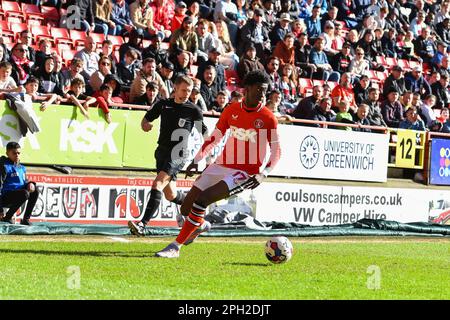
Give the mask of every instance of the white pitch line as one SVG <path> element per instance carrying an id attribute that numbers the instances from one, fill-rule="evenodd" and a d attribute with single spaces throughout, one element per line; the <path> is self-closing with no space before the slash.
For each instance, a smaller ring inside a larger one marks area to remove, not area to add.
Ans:
<path id="1" fill-rule="evenodd" d="M 130 240 L 126 239 L 122 237 L 119 237 L 112 236 L 108 237 L 108 238 L 118 242 L 126 243 L 133 242 Z"/>

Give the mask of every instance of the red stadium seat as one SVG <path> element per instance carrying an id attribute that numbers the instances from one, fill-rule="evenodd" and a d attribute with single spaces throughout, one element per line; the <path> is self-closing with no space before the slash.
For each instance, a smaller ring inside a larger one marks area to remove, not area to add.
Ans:
<path id="1" fill-rule="evenodd" d="M 89 36 L 93 38 L 94 42 L 97 44 L 97 48 L 100 48 L 104 40 L 106 40 L 106 36 L 102 33 L 90 33 Z"/>
<path id="2" fill-rule="evenodd" d="M 45 6 L 41 6 L 41 11 L 45 19 L 46 24 L 52 26 L 57 26 L 59 25 L 60 15 L 57 8 L 53 7 Z"/>
<path id="3" fill-rule="evenodd" d="M 9 24 L 13 23 L 20 24 L 24 23 L 25 20 L 21 17 L 17 16 L 9 16 L 7 15 L 6 19 Z"/>
<path id="4" fill-rule="evenodd" d="M 398 59 L 397 61 L 397 65 L 398 65 L 405 71 L 410 71 L 411 69 L 409 63 L 409 61 L 405 59 Z"/>
<path id="5" fill-rule="evenodd" d="M 28 25 L 24 23 L 11 23 L 9 28 L 14 34 L 16 39 L 19 37 L 21 32 L 29 29 Z"/>
<path id="6" fill-rule="evenodd" d="M 332 90 L 338 85 L 340 84 L 337 82 L 332 81 L 328 81 L 327 84 L 330 88 Z"/>
<path id="7" fill-rule="evenodd" d="M 1 36 L 6 38 L 10 38 L 13 40 L 14 40 L 15 36 L 14 32 L 10 30 L 10 27 L 7 21 L 0 21 L 0 34 Z"/>
<path id="8" fill-rule="evenodd" d="M 57 44 L 62 43 L 70 44 L 72 47 L 73 43 L 68 30 L 64 28 L 60 28 L 52 27 L 50 30 L 50 32 L 52 36 Z"/>
<path id="9" fill-rule="evenodd" d="M 116 36 L 108 35 L 107 39 L 111 41 L 113 45 L 114 49 L 115 50 L 116 50 L 125 42 L 122 36 Z"/>
<path id="10" fill-rule="evenodd" d="M 397 65 L 397 60 L 395 58 L 389 57 L 385 57 L 385 59 L 387 66 L 391 68 L 392 67 L 396 65 Z"/>
<path id="11" fill-rule="evenodd" d="M 22 11 L 25 15 L 28 20 L 37 20 L 41 22 L 44 21 L 44 16 L 41 12 L 38 6 L 33 4 L 29 4 L 23 3 L 22 6 Z"/>
<path id="12" fill-rule="evenodd" d="M 32 34 L 36 35 L 37 41 L 35 42 L 39 42 L 40 39 L 44 38 L 48 39 L 53 43 L 54 43 L 54 39 L 49 30 L 48 27 L 40 25 L 33 25 L 32 24 L 31 29 Z"/>
<path id="13" fill-rule="evenodd" d="M 325 82 L 324 80 L 320 80 L 315 79 L 311 80 L 313 81 L 313 86 L 319 85 L 317 86 L 323 86 Z"/>
<path id="14" fill-rule="evenodd" d="M 84 45 L 84 41 L 86 40 L 87 36 L 86 32 L 82 31 L 74 30 L 69 30 L 70 34 L 70 37 L 75 45 L 75 46 L 81 43 Z"/>
<path id="15" fill-rule="evenodd" d="M 32 19 L 28 19 L 26 22 L 29 27 L 37 25 L 40 26 L 38 25 L 42 25 L 43 20 Z"/>
<path id="16" fill-rule="evenodd" d="M 22 22 L 26 21 L 25 20 L 25 14 L 23 13 L 21 8 L 18 2 L 10 1 L 2 1 L 2 8 L 5 13 L 7 17 L 20 17 Z"/>
<path id="17" fill-rule="evenodd" d="M 314 87 L 312 80 L 308 78 L 299 78 L 299 90 L 301 95 L 305 97 L 310 91 L 312 94 L 313 85 Z"/>
<path id="18" fill-rule="evenodd" d="M 228 69 L 226 70 L 225 71 L 225 78 L 227 85 L 238 85 L 240 81 L 237 71 Z"/>

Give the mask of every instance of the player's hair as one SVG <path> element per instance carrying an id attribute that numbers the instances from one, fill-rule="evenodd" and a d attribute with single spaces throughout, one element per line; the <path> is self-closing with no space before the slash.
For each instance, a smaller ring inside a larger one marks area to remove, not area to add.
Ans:
<path id="1" fill-rule="evenodd" d="M 10 141 L 12 142 L 8 142 L 6 146 L 6 150 L 9 151 L 9 150 L 13 150 L 21 148 L 20 144 L 16 142 Z"/>
<path id="2" fill-rule="evenodd" d="M 174 85 L 178 85 L 182 83 L 185 83 L 189 85 L 189 86 L 193 86 L 193 81 L 189 76 L 183 75 L 181 75 L 176 78 Z"/>
<path id="3" fill-rule="evenodd" d="M 244 81 L 244 86 L 248 86 L 256 84 L 268 84 L 270 83 L 270 79 L 268 75 L 262 70 L 253 70 L 246 75 Z"/>

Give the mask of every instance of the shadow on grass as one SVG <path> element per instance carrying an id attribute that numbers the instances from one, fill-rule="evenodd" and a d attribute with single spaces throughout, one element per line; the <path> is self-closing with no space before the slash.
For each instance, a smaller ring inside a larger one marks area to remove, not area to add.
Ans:
<path id="1" fill-rule="evenodd" d="M 7 253 L 16 254 L 25 254 L 46 255 L 50 256 L 53 255 L 62 256 L 60 255 L 77 256 L 105 257 L 137 258 L 149 258 L 154 257 L 156 252 L 140 253 L 111 252 L 105 251 L 65 251 L 43 250 L 25 250 L 21 249 L 17 250 L 11 249 L 0 249 L 0 254 L 4 253 L 9 254 Z"/>
<path id="2" fill-rule="evenodd" d="M 232 263 L 225 263 L 226 265 L 241 266 L 245 266 L 252 267 L 256 266 L 261 267 L 267 267 L 272 265 L 268 263 L 257 263 L 239 262 L 234 262 Z"/>

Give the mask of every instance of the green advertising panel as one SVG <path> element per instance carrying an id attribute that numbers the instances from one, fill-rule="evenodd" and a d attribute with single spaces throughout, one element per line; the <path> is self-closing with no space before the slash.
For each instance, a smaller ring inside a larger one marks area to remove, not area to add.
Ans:
<path id="1" fill-rule="evenodd" d="M 152 130 L 149 132 L 144 132 L 141 128 L 141 121 L 147 111 L 133 110 L 135 111 L 129 111 L 126 115 L 126 128 L 124 144 L 123 159 L 123 167 L 130 167 L 147 168 L 152 169 L 156 168 L 156 161 L 154 157 L 154 152 L 156 148 L 159 135 L 159 119 L 152 122 L 153 126 Z"/>
<path id="2" fill-rule="evenodd" d="M 154 129 L 148 133 L 142 132 L 140 125 L 144 112 L 131 110 L 111 110 L 112 123 L 108 124 L 105 120 L 103 112 L 96 108 L 89 108 L 89 119 L 85 118 L 76 107 L 51 105 L 43 112 L 39 110 L 39 104 L 34 104 L 34 109 L 39 120 L 41 131 L 35 134 L 28 133 L 26 138 L 22 138 L 19 127 L 17 114 L 9 108 L 5 101 L 0 101 L 0 136 L 2 148 L 10 141 L 17 141 L 22 145 L 23 153 L 22 161 L 26 163 L 54 165 L 52 164 L 79 166 L 108 167 L 121 167 L 125 166 L 147 168 L 155 168 L 155 162 L 153 155 L 159 131 L 159 125 L 155 125 Z"/>

